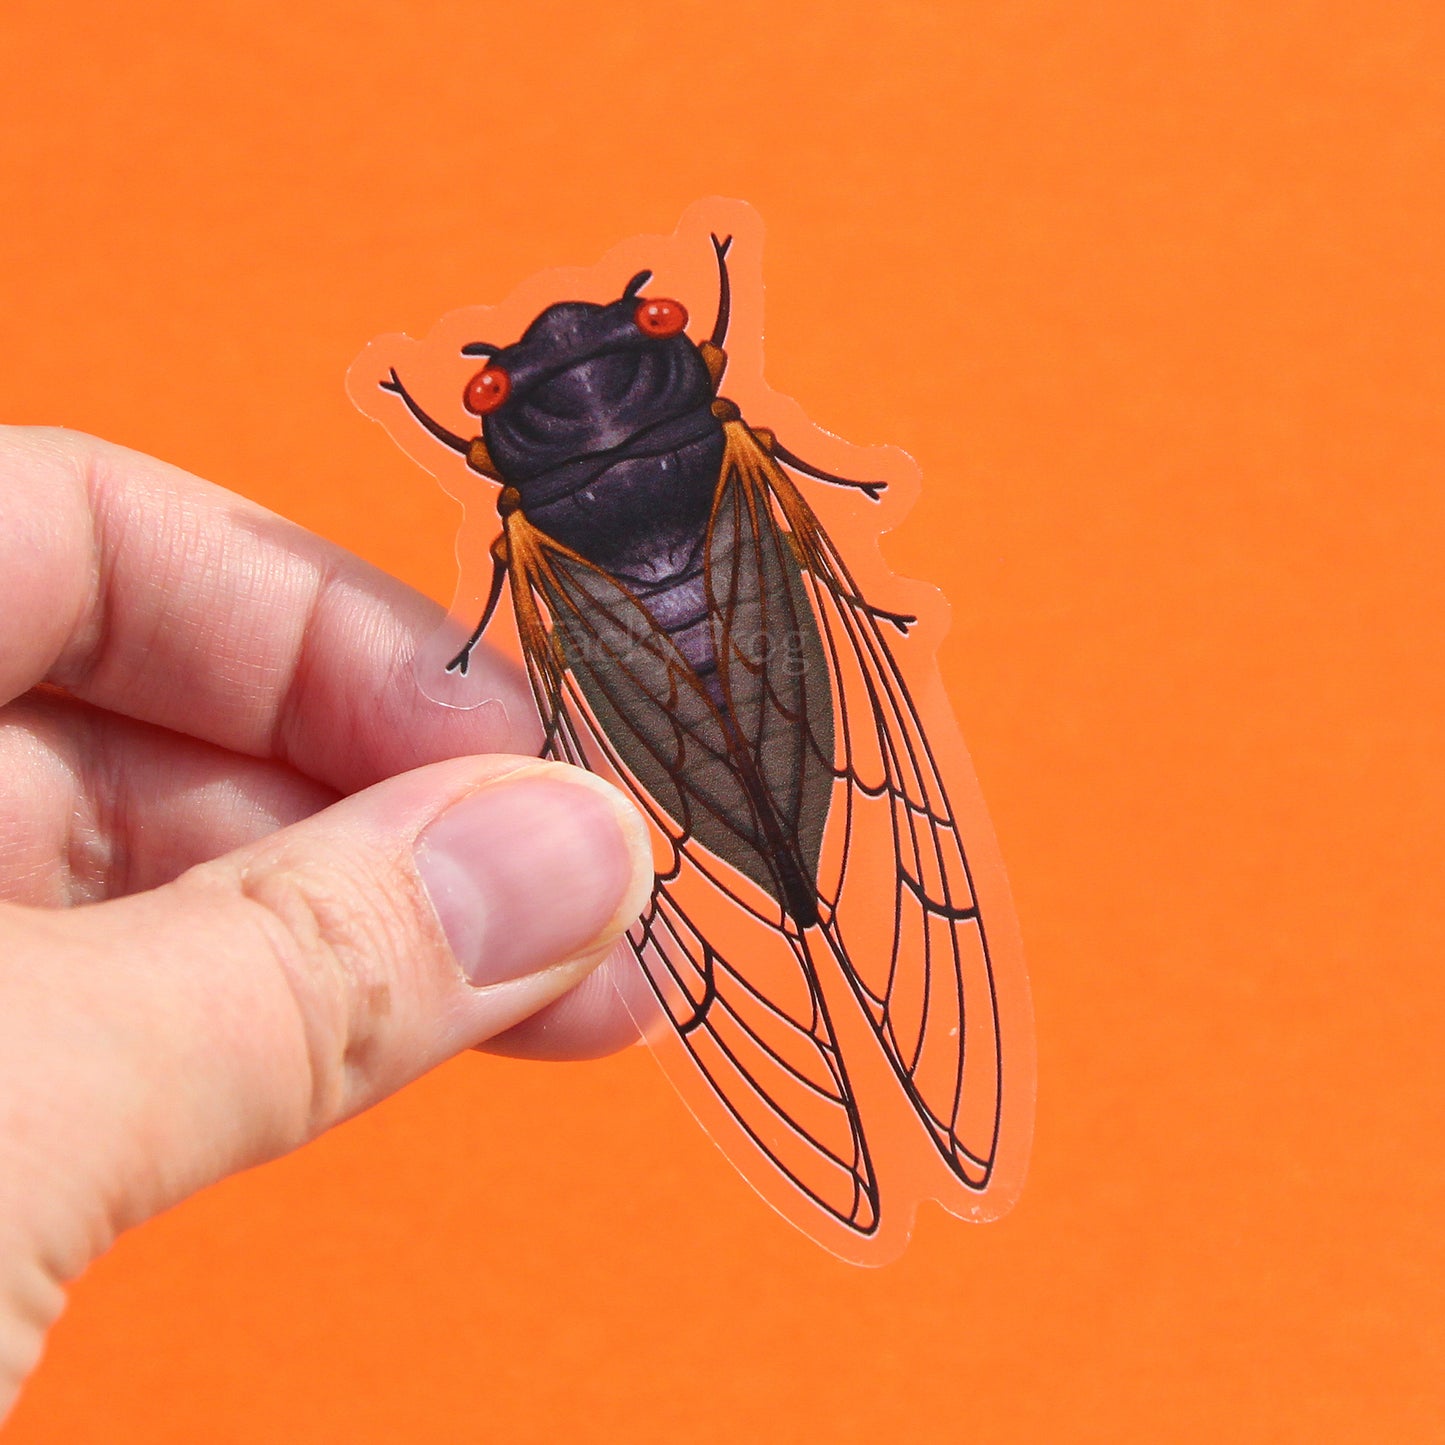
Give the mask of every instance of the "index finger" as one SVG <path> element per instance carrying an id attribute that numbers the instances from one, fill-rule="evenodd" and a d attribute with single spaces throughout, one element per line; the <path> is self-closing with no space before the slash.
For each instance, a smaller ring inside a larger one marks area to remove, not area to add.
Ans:
<path id="1" fill-rule="evenodd" d="M 0 575 L 7 579 L 5 634 L 0 644 L 0 702 L 45 680 L 94 704 L 250 755 L 277 759 L 344 793 L 425 763 L 481 751 L 534 752 L 541 735 L 521 671 L 485 648 L 475 652 L 469 678 L 477 696 L 499 704 L 466 709 L 443 707 L 422 693 L 411 660 L 444 619 L 441 607 L 361 560 L 249 501 L 142 454 L 61 429 L 0 428 Z"/>

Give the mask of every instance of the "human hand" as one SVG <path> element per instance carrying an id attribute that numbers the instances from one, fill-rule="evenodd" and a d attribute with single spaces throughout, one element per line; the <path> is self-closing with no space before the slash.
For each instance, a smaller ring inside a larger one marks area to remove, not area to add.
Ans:
<path id="1" fill-rule="evenodd" d="M 604 963 L 651 890 L 652 862 L 644 823 L 619 792 L 583 771 L 538 762 L 535 711 L 517 674 L 479 650 L 472 675 L 503 704 L 459 712 L 431 704 L 415 683 L 410 659 L 441 611 L 397 582 L 255 505 L 149 458 L 67 432 L 0 428 L 0 1113 L 0 1418 L 35 1360 L 68 1283 L 121 1232 L 222 1176 L 285 1153 L 471 1045 L 535 1057 L 594 1057 L 636 1037 Z"/>

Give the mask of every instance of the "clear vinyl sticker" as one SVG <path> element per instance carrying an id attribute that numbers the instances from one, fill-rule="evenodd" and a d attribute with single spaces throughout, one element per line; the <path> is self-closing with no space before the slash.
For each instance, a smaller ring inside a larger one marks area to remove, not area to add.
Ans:
<path id="1" fill-rule="evenodd" d="M 451 312 L 422 341 L 398 334 L 373 341 L 347 374 L 351 399 L 464 506 L 458 594 L 447 623 L 414 660 L 424 692 L 442 706 L 496 705 L 468 664 L 475 646 L 500 646 L 524 666 L 543 725 L 544 755 L 596 770 L 627 790 L 652 824 L 657 887 L 629 938 L 639 967 L 624 995 L 642 1034 L 700 1122 L 764 1199 L 821 1245 L 850 1262 L 881 1264 L 901 1252 L 922 1199 L 973 1221 L 1000 1216 L 1020 1193 L 1031 1143 L 1035 1084 L 1032 1016 L 1019 932 L 995 838 L 937 668 L 948 608 L 937 590 L 894 576 L 877 545 L 919 492 L 918 467 L 898 448 L 852 446 L 811 424 L 798 404 L 763 380 L 762 221 L 745 203 L 715 199 L 692 206 L 672 235 L 631 238 L 591 267 L 545 272 L 499 305 Z"/>

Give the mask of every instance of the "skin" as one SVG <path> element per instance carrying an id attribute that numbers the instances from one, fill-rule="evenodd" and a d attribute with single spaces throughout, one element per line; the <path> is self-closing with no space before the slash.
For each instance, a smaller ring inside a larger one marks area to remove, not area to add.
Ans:
<path id="1" fill-rule="evenodd" d="M 419 692 L 410 659 L 442 619 L 435 604 L 262 508 L 157 461 L 71 432 L 0 427 L 0 576 L 6 580 L 0 647 L 0 1151 L 0 1418 L 31 1369 L 70 1282 L 119 1235 L 211 1182 L 294 1149 L 460 1051 L 474 1047 L 534 1058 L 578 1059 L 614 1051 L 637 1036 L 618 991 L 628 954 L 617 943 L 651 888 L 651 860 L 641 819 L 615 789 L 577 770 L 536 762 L 536 715 L 518 674 L 480 648 L 470 674 L 501 706 L 446 710 Z"/>

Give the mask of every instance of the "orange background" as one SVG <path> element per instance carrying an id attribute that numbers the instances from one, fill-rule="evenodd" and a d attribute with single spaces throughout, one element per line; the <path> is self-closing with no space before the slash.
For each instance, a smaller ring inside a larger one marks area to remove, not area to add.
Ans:
<path id="1" fill-rule="evenodd" d="M 1441 296 L 1445 17 L 1438 4 L 749 3 L 65 5 L 9 0 L 0 19 L 0 315 L 6 419 L 69 423 L 159 454 L 281 510 L 447 600 L 457 508 L 348 403 L 341 377 L 369 338 L 500 297 L 541 267 L 590 262 L 623 236 L 666 229 L 701 195 L 746 196 L 768 221 L 768 379 L 849 440 L 899 442 L 923 464 L 923 498 L 885 549 L 899 571 L 944 585 L 956 615 L 941 657 L 1008 862 L 1034 981 L 1041 1093 L 1032 1174 L 1015 1212 L 973 1228 L 926 1209 L 904 1260 L 877 1273 L 841 1266 L 771 1216 L 714 1151 L 641 1049 L 597 1065 L 559 1068 L 467 1057 L 310 1150 L 216 1189 L 128 1238 L 83 1280 L 6 1437 L 17 1442 L 624 1440 L 1430 1440 L 1445 1434 L 1441 1300 L 1445 999 L 1440 947 L 1444 307 Z"/>

